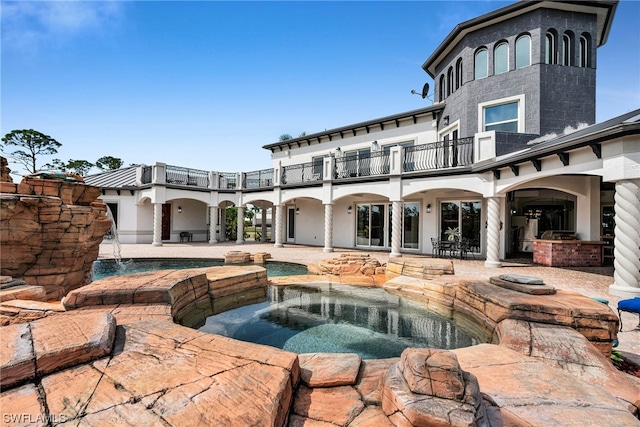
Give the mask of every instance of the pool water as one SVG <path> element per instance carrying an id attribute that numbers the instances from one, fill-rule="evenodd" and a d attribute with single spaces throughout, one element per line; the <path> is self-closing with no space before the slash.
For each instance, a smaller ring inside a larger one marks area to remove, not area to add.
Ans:
<path id="1" fill-rule="evenodd" d="M 93 263 L 92 276 L 93 281 L 106 277 L 150 271 L 166 269 L 179 269 L 196 268 L 216 266 L 225 266 L 224 260 L 220 259 L 180 259 L 159 258 L 155 259 L 136 259 L 124 260 L 120 263 L 116 263 L 115 260 L 98 260 Z M 257 265 L 264 266 L 267 270 L 267 275 L 273 277 L 278 276 L 307 274 L 307 268 L 305 265 L 283 262 L 269 261 L 264 264 L 232 264 L 235 265 Z"/>
<path id="2" fill-rule="evenodd" d="M 398 357 L 406 347 L 424 347 L 450 349 L 470 346 L 484 342 L 456 325 L 454 321 L 427 310 L 418 304 L 390 294 L 380 288 L 366 288 L 343 285 L 297 285 L 293 286 L 268 286 L 266 301 L 238 308 L 208 317 L 204 325 L 199 327 L 200 331 L 218 334 L 240 340 L 267 345 L 298 353 L 322 352 L 339 353 L 356 353 L 365 359 Z"/>

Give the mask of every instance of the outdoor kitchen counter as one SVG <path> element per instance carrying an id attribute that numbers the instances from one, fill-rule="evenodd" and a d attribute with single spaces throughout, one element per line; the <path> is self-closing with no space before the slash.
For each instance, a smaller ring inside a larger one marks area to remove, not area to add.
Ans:
<path id="1" fill-rule="evenodd" d="M 605 242 L 599 241 L 569 240 L 553 240 L 533 239 L 533 263 L 555 267 L 600 267 L 602 264 L 602 247 Z"/>

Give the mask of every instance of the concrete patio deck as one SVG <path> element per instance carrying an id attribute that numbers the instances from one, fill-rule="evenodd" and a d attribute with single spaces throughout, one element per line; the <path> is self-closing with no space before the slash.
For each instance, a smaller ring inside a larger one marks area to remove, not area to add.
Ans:
<path id="1" fill-rule="evenodd" d="M 382 263 L 388 262 L 389 252 L 365 251 L 335 248 L 333 253 L 326 253 L 319 247 L 287 244 L 282 248 L 275 248 L 272 243 L 255 243 L 250 241 L 238 246 L 235 242 L 224 242 L 211 245 L 205 242 L 183 243 L 167 243 L 157 247 L 150 244 L 120 244 L 120 253 L 123 259 L 138 258 L 223 258 L 225 253 L 239 250 L 252 253 L 261 252 L 269 252 L 272 256 L 272 260 L 304 264 L 315 263 L 324 259 L 338 257 L 342 253 L 350 253 L 365 252 L 376 258 Z M 533 264 L 524 260 L 503 260 L 503 267 L 498 269 L 484 267 L 484 260 L 453 260 L 453 261 L 456 275 L 486 279 L 492 276 L 510 273 L 522 274 L 541 277 L 545 283 L 560 289 L 571 290 L 589 297 L 602 298 L 609 301 L 609 307 L 617 314 L 616 307 L 620 297 L 609 294 L 609 287 L 613 282 L 613 267 L 571 269 L 547 267 Z M 636 361 L 640 361 L 640 328 L 636 327 L 638 323 L 638 317 L 630 313 L 622 313 L 624 331 L 618 333 L 619 343 L 617 349 L 635 355 Z M 99 259 L 114 258 L 114 244 L 107 242 L 100 245 Z M 431 257 L 422 255 L 403 254 L 403 259 L 419 260 Z"/>

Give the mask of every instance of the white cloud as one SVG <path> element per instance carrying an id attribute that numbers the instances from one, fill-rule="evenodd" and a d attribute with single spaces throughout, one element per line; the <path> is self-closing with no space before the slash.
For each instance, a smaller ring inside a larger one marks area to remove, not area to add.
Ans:
<path id="1" fill-rule="evenodd" d="M 28 1 L 2 2 L 1 8 L 2 28 L 2 49 L 37 50 L 44 45 L 57 44 L 73 38 L 90 34 L 99 33 L 117 24 L 122 19 L 125 2 L 116 1 L 81 1 L 70 0 L 66 1 Z"/>

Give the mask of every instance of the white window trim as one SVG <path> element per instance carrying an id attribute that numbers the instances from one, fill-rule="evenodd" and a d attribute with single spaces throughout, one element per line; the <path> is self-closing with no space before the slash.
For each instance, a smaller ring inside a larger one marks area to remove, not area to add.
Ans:
<path id="1" fill-rule="evenodd" d="M 485 108 L 516 102 L 518 103 L 518 133 L 525 133 L 525 94 L 517 95 L 516 96 L 508 97 L 490 101 L 483 102 L 478 104 L 478 132 L 485 132 L 484 113 Z"/>
<path id="2" fill-rule="evenodd" d="M 460 119 L 459 119 L 454 122 L 449 124 L 449 125 L 438 132 L 438 141 L 442 141 L 445 136 L 450 134 L 455 130 L 459 130 L 460 128 Z"/>

